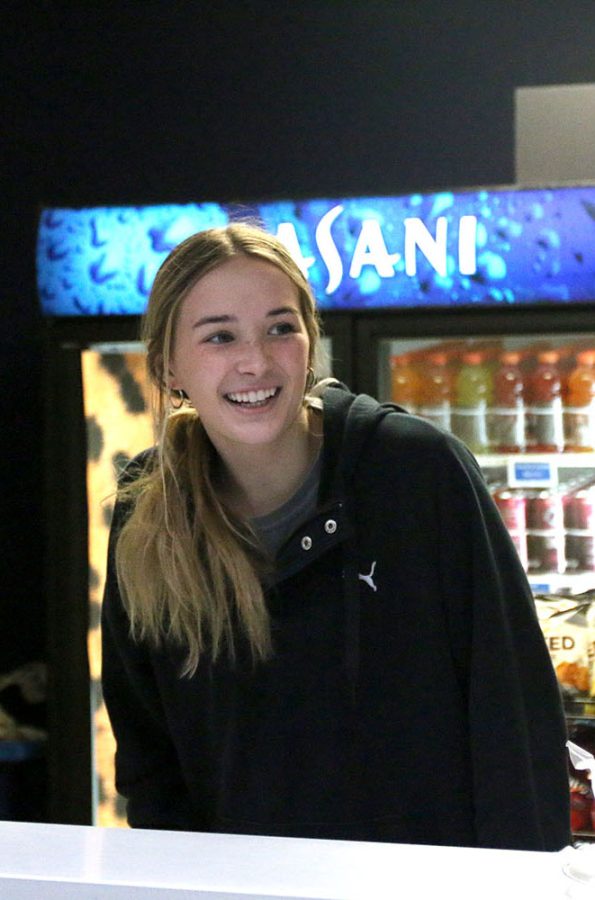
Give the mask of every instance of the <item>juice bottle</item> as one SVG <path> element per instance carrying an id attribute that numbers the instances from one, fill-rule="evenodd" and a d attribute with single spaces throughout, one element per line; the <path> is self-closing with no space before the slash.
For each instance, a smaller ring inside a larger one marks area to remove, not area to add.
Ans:
<path id="1" fill-rule="evenodd" d="M 582 349 L 592 349 L 585 347 L 577 347 L 573 344 L 557 347 L 557 351 L 560 355 L 558 366 L 561 375 L 562 387 L 562 394 L 563 406 L 567 405 L 568 380 L 571 373 L 574 369 L 576 365 L 576 353 Z"/>
<path id="2" fill-rule="evenodd" d="M 419 382 L 417 373 L 412 365 L 408 353 L 390 356 L 391 382 L 391 401 L 403 407 L 408 411 L 413 412 L 417 411 Z"/>
<path id="3" fill-rule="evenodd" d="M 443 429 L 451 430 L 452 378 L 448 366 L 447 353 L 440 351 L 429 353 L 424 362 L 420 387 L 419 401 L 420 403 L 418 413 Z"/>
<path id="4" fill-rule="evenodd" d="M 595 451 L 595 349 L 580 351 L 576 356 L 576 366 L 570 374 L 568 379 L 567 406 L 564 413 L 566 444 L 565 449 L 578 452 Z"/>
<path id="5" fill-rule="evenodd" d="M 490 445 L 494 451 L 505 453 L 522 452 L 525 448 L 525 379 L 520 366 L 521 356 L 520 352 L 509 351 L 503 353 L 493 376 L 493 406 L 490 411 L 488 420 Z"/>
<path id="6" fill-rule="evenodd" d="M 455 392 L 455 404 L 452 415 L 452 427 L 455 434 L 464 441 L 474 453 L 488 452 L 489 446 L 487 423 L 488 409 L 492 404 L 492 378 L 489 366 L 485 364 L 483 354 L 478 351 L 468 351 L 462 354 L 462 364 L 456 377 Z"/>
<path id="7" fill-rule="evenodd" d="M 526 430 L 526 447 L 529 452 L 561 452 L 564 448 L 563 405 L 562 396 L 563 391 L 562 380 L 558 366 L 559 354 L 554 350 L 543 350 L 537 353 L 537 365 L 528 377 L 527 391 Z"/>
<path id="8" fill-rule="evenodd" d="M 522 564 L 526 571 L 528 565 L 526 522 L 526 492 L 516 489 L 511 489 L 505 484 L 499 484 L 492 491 L 492 496 L 507 529 L 512 539 Z"/>

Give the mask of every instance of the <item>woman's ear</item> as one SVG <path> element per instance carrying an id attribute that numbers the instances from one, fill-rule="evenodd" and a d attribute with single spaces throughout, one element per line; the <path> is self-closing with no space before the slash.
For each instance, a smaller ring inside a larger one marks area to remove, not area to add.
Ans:
<path id="1" fill-rule="evenodd" d="M 166 375 L 164 379 L 164 384 L 167 389 L 172 390 L 179 390 L 180 388 L 178 381 L 176 377 L 175 373 L 170 366 Z"/>

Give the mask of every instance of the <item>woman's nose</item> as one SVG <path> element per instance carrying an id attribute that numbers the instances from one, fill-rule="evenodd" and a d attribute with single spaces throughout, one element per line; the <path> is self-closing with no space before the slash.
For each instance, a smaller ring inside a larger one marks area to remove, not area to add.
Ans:
<path id="1" fill-rule="evenodd" d="M 245 374 L 252 374 L 261 375 L 268 367 L 268 357 L 265 346 L 263 341 L 260 340 L 244 341 L 239 349 L 240 350 L 236 364 L 238 370 Z"/>

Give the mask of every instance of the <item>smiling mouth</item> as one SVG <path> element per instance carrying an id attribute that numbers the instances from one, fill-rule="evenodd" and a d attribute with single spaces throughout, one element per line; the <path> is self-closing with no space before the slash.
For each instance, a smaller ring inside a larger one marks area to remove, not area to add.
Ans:
<path id="1" fill-rule="evenodd" d="M 248 409 L 262 408 L 268 404 L 279 395 L 281 388 L 277 387 L 263 390 L 240 392 L 231 392 L 225 395 L 226 400 L 236 406 Z"/>

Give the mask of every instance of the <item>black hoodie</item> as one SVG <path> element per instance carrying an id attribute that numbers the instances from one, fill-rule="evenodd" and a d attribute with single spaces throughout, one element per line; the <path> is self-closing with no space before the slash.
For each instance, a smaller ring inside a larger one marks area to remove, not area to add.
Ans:
<path id="1" fill-rule="evenodd" d="M 116 506 L 103 611 L 103 691 L 117 741 L 116 787 L 127 799 L 131 826 L 324 838 L 549 850 L 558 850 L 570 841 L 564 719 L 556 680 L 536 617 L 532 595 L 516 553 L 473 457 L 457 439 L 402 411 L 334 386 L 324 392 L 324 444 L 318 510 L 285 543 L 278 554 L 275 580 L 267 593 L 275 652 L 271 662 L 253 667 L 243 652 L 235 665 L 203 658 L 193 678 L 179 678 L 183 648 L 152 649 L 131 641 L 115 578 L 113 549 L 124 511 Z"/>

